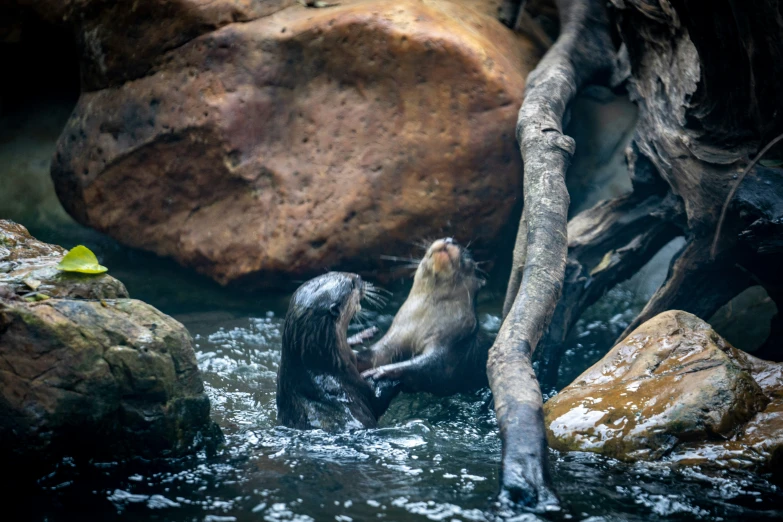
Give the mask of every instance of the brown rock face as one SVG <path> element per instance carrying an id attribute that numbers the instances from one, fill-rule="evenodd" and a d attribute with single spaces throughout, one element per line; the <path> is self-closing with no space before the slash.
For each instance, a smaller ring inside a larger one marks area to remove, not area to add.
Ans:
<path id="1" fill-rule="evenodd" d="M 0 9 L 9 9 L 8 18 L 25 20 L 26 11 L 32 10 L 35 16 L 55 25 L 65 24 L 73 29 L 83 54 L 81 72 L 84 90 L 91 91 L 115 85 L 147 74 L 154 65 L 160 62 L 164 53 L 185 43 L 200 35 L 232 23 L 249 21 L 267 15 L 294 4 L 297 0 L 166 0 L 136 0 L 131 4 L 109 0 L 12 0 L 4 3 Z M 24 35 L 25 28 L 22 22 L 20 32 Z"/>
<path id="2" fill-rule="evenodd" d="M 126 243 L 172 257 L 225 284 L 238 281 L 274 284 L 276 274 L 301 277 L 332 267 L 367 271 L 378 266 L 380 254 L 409 253 L 412 240 L 447 234 L 491 246 L 519 196 L 521 171 L 513 131 L 526 75 L 537 59 L 531 45 L 487 15 L 457 1 L 342 1 L 339 6 L 317 9 L 295 5 L 266 16 L 213 29 L 139 65 L 137 79 L 120 78 L 108 62 L 98 86 L 117 85 L 83 93 L 60 139 L 52 173 L 59 196 L 73 217 Z M 110 34 L 118 17 L 98 17 L 97 34 Z M 167 28 L 150 22 L 145 28 L 153 37 Z M 117 53 L 132 56 L 136 49 L 117 44 Z"/>
<path id="3" fill-rule="evenodd" d="M 671 452 L 692 448 L 694 444 L 716 439 L 727 440 L 746 432 L 750 437 L 752 422 L 763 422 L 757 414 L 767 408 L 770 401 L 768 385 L 754 379 L 754 366 L 767 365 L 734 348 L 713 331 L 709 325 L 691 314 L 670 310 L 645 323 L 615 347 L 601 360 L 545 404 L 549 443 L 557 449 L 594 451 L 625 460 L 652 460 L 664 457 Z"/>
<path id="4" fill-rule="evenodd" d="M 65 250 L 34 240 L 23 226 L 0 220 L 0 270 L 7 270 L 0 273 L 0 463 L 5 469 L 23 462 L 24 472 L 32 472 L 65 456 L 116 460 L 132 456 L 155 457 L 182 454 L 219 441 L 221 432 L 209 417 L 210 405 L 204 390 L 190 336 L 181 324 L 145 303 L 128 298 L 124 285 L 109 275 L 52 274 Z M 31 284 L 45 300 L 28 302 Z"/>

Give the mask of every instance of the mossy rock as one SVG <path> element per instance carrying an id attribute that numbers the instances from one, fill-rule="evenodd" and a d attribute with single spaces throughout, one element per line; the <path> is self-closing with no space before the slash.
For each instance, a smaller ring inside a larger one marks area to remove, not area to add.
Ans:
<path id="1" fill-rule="evenodd" d="M 0 262 L 11 269 L 0 273 L 0 467 L 20 467 L 32 474 L 65 456 L 114 461 L 132 457 L 152 458 L 183 455 L 204 447 L 212 448 L 223 439 L 219 429 L 210 418 L 210 406 L 198 367 L 191 337 L 183 325 L 148 304 L 128 298 L 123 283 L 105 274 L 91 275 L 58 271 L 55 267 L 65 253 L 65 249 L 37 241 L 21 225 L 0 220 Z M 45 292 L 50 298 L 33 302 L 22 297 Z"/>
<path id="2" fill-rule="evenodd" d="M 0 299 L 0 450 L 9 458 L 33 457 L 37 461 L 50 461 L 66 455 L 115 460 L 135 456 L 152 457 L 184 454 L 197 449 L 216 434 L 189 334 L 181 324 L 146 303 L 130 299 L 99 301 L 57 299 L 31 304 L 23 301 Z"/>

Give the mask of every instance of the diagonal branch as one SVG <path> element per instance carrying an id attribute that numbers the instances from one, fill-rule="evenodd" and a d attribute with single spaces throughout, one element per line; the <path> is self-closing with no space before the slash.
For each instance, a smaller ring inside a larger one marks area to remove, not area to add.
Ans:
<path id="1" fill-rule="evenodd" d="M 565 174 L 575 147 L 573 140 L 562 134 L 562 122 L 568 105 L 583 84 L 611 71 L 613 55 L 604 3 L 600 0 L 557 0 L 561 18 L 561 33 L 556 42 L 529 77 L 525 97 L 518 119 L 517 134 L 524 163 L 524 213 L 514 253 L 514 272 L 508 291 L 514 298 L 507 298 L 504 322 L 490 353 L 487 369 L 502 441 L 502 499 L 538 508 L 557 504 L 549 479 L 541 393 L 531 365 L 531 356 L 553 313 L 562 289 L 567 253 L 566 223 L 569 198 L 565 185 Z"/>

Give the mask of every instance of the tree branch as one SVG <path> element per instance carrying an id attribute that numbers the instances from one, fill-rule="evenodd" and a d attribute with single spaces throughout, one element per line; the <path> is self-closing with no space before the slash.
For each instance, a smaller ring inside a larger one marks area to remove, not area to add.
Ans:
<path id="1" fill-rule="evenodd" d="M 613 55 L 604 5 L 600 0 L 558 0 L 561 17 L 561 33 L 556 42 L 528 78 L 525 99 L 519 113 L 517 135 L 525 167 L 524 175 L 525 207 L 519 237 L 524 239 L 515 245 L 513 270 L 520 272 L 518 290 L 513 277 L 507 292 L 516 297 L 505 300 L 512 303 L 489 355 L 488 374 L 502 439 L 502 499 L 537 508 L 556 505 L 557 501 L 549 481 L 546 440 L 544 431 L 541 393 L 531 366 L 531 356 L 553 313 L 562 288 L 567 254 L 566 222 L 569 198 L 565 185 L 565 174 L 575 147 L 573 140 L 562 133 L 562 121 L 568 105 L 582 85 L 610 72 Z"/>

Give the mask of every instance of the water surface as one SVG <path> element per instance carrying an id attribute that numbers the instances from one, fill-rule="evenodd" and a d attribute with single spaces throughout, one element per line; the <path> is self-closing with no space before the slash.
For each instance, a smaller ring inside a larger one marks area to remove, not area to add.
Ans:
<path id="1" fill-rule="evenodd" d="M 221 522 L 261 520 L 355 520 L 434 521 L 536 520 L 537 516 L 508 512 L 495 503 L 499 478 L 500 441 L 488 390 L 443 399 L 422 394 L 397 398 L 377 429 L 338 434 L 292 430 L 275 426 L 275 384 L 287 294 L 238 299 L 236 308 L 210 309 L 209 301 L 168 303 L 168 311 L 187 326 L 196 341 L 198 360 L 212 404 L 213 416 L 227 437 L 223 453 L 211 458 L 202 453 L 189 459 L 156 462 L 98 463 L 78 467 L 66 460 L 56 471 L 40 480 L 40 490 L 24 505 L 32 508 L 40 520 L 141 520 Z M 563 500 L 563 511 L 540 516 L 550 520 L 686 520 L 775 519 L 783 516 L 783 497 L 777 487 L 762 477 L 738 472 L 691 469 L 673 470 L 666 466 L 625 464 L 587 453 L 560 454 L 551 450 L 550 457 L 556 487 Z M 566 356 L 560 380 L 574 376 L 600 357 L 638 309 L 640 301 L 628 285 L 612 291 L 580 321 Z M 497 296 L 480 303 L 482 326 L 492 331 L 499 327 Z M 372 314 L 368 320 L 386 329 L 394 312 L 405 292 L 403 287 L 385 310 Z M 156 278 L 145 263 L 145 288 Z"/>

